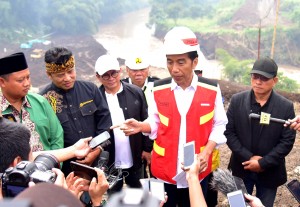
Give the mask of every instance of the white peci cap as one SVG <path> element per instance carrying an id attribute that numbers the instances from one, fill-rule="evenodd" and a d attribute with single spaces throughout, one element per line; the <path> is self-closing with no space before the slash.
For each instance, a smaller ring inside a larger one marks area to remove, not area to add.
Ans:
<path id="1" fill-rule="evenodd" d="M 95 64 L 95 70 L 99 75 L 103 75 L 104 74 L 108 71 L 112 70 L 116 70 L 119 71 L 120 69 L 119 63 L 117 59 L 110 55 L 101 55 L 97 60 Z"/>

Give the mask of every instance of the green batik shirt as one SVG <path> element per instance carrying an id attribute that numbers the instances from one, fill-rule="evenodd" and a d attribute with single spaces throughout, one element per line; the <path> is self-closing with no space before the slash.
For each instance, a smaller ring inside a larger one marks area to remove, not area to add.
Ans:
<path id="1" fill-rule="evenodd" d="M 3 115 L 6 114 L 12 114 L 17 122 L 24 124 L 29 129 L 31 133 L 30 144 L 33 152 L 36 151 L 49 150 L 60 149 L 64 147 L 63 130 L 59 121 L 56 115 L 47 100 L 42 96 L 38 94 L 33 93 L 29 93 L 24 97 L 20 112 L 14 108 L 2 94 L 0 94 L 0 109 Z"/>

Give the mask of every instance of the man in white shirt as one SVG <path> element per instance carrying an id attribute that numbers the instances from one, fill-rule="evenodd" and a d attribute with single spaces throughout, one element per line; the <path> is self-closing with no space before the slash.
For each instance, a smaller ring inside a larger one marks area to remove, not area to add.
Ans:
<path id="1" fill-rule="evenodd" d="M 174 176 L 182 172 L 181 165 L 183 161 L 183 145 L 188 142 L 195 141 L 195 154 L 199 154 L 201 165 L 205 166 L 203 171 L 199 175 L 204 193 L 207 188 L 207 181 L 206 176 L 218 166 L 219 160 L 215 159 L 218 153 L 217 146 L 226 143 L 226 139 L 223 134 L 227 120 L 226 114 L 223 106 L 221 94 L 219 86 L 216 82 L 202 77 L 198 77 L 193 71 L 198 63 L 198 56 L 197 52 L 199 45 L 195 34 L 189 29 L 185 27 L 175 27 L 167 33 L 164 39 L 164 48 L 166 55 L 167 65 L 171 78 L 163 79 L 155 82 L 153 92 L 154 103 L 150 104 L 149 113 L 149 118 L 143 122 L 139 122 L 133 119 L 127 120 L 119 127 L 124 131 L 125 135 L 130 135 L 138 132 L 149 133 L 149 137 L 154 140 L 151 164 L 151 171 L 154 176 L 165 182 L 165 190 L 168 195 L 167 203 L 163 206 L 172 207 L 177 205 L 186 207 L 190 205 L 188 187 L 187 181 L 183 182 L 175 179 Z"/>
<path id="2" fill-rule="evenodd" d="M 148 117 L 146 100 L 142 90 L 137 86 L 120 81 L 120 68 L 117 59 L 109 55 L 103 55 L 98 58 L 95 65 L 96 77 L 102 84 L 100 91 L 107 102 L 113 125 L 123 123 L 125 119 L 134 118 L 139 121 L 143 121 Z M 150 139 L 141 133 L 139 133 L 129 136 L 125 135 L 120 129 L 117 128 L 113 130 L 113 136 L 111 139 L 111 144 L 108 150 L 110 154 L 109 159 L 109 166 L 114 163 L 117 168 L 121 168 L 123 174 L 118 181 L 110 191 L 110 194 L 121 190 L 123 185 L 123 178 L 125 179 L 125 183 L 129 186 L 135 188 L 142 187 L 139 181 L 143 176 L 142 159 L 145 158 L 150 157 L 150 153 L 152 149 L 152 144 Z"/>

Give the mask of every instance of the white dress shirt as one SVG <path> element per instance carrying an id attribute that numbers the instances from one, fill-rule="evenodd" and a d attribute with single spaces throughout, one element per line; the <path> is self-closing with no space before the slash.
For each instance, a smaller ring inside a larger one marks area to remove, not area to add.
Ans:
<path id="1" fill-rule="evenodd" d="M 116 129 L 113 129 L 115 144 L 115 165 L 119 168 L 125 169 L 129 168 L 133 166 L 133 162 L 131 149 L 128 136 L 125 136 L 124 132 L 118 128 L 114 128 Z M 125 119 L 123 111 L 120 107 L 117 94 L 121 92 L 122 92 L 123 88 L 122 83 L 121 86 L 119 90 L 116 94 L 109 94 L 105 92 L 112 121 L 112 124 L 115 125 L 122 123 L 126 120 Z"/>

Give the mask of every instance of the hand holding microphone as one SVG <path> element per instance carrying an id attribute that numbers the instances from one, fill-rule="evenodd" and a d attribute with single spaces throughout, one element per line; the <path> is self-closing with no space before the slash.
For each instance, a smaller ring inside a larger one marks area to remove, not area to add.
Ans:
<path id="1" fill-rule="evenodd" d="M 296 116 L 294 119 L 290 120 L 287 121 L 291 122 L 290 127 L 291 129 L 296 130 L 300 132 L 300 115 Z M 285 124 L 285 127 L 289 126 Z"/>

